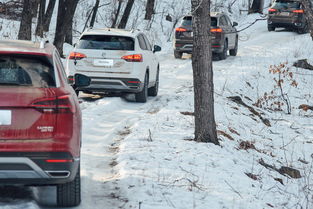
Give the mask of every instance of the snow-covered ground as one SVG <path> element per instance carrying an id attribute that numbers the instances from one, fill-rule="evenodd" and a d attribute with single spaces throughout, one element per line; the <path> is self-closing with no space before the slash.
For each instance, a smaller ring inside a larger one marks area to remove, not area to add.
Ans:
<path id="1" fill-rule="evenodd" d="M 196 143 L 192 141 L 194 127 L 193 116 L 181 113 L 193 111 L 193 89 L 191 59 L 189 55 L 180 60 L 175 60 L 168 44 L 160 55 L 161 72 L 159 97 L 151 98 L 145 105 L 132 102 L 131 96 L 127 98 L 81 95 L 83 115 L 82 180 L 82 204 L 76 208 L 87 209 L 119 208 L 164 209 L 170 208 L 187 209 L 241 209 L 286 208 L 290 209 L 313 208 L 312 176 L 313 130 L 312 111 L 305 111 L 298 109 L 299 105 L 304 104 L 312 105 L 312 94 L 313 72 L 291 66 L 295 60 L 303 58 L 313 61 L 312 52 L 312 41 L 308 34 L 301 35 L 283 30 L 267 33 L 266 22 L 262 20 L 240 34 L 240 49 L 237 57 L 228 57 L 226 61 L 214 61 L 215 109 L 221 147 L 212 144 Z M 55 201 L 54 188 L 50 187 L 36 188 L 25 188 L 7 187 L 0 189 L 0 208 L 15 209 L 52 208 Z M 293 78 L 299 84 L 293 88 L 286 79 L 283 88 L 288 95 L 292 106 L 292 112 L 289 116 L 284 105 L 281 112 L 258 108 L 252 105 L 267 92 L 272 92 L 275 84 L 273 78 L 278 76 L 269 73 L 270 66 L 287 63 Z M 302 177 L 298 179 L 292 178 L 260 165 L 261 158 L 264 163 L 277 167 L 288 166 L 299 170 Z M 231 101 L 228 96 L 240 96 L 245 103 L 255 109 L 263 119 L 267 118 L 271 126 L 265 125 L 260 118 L 246 108 Z M 258 16 L 251 16 L 241 23 L 253 21 Z"/>

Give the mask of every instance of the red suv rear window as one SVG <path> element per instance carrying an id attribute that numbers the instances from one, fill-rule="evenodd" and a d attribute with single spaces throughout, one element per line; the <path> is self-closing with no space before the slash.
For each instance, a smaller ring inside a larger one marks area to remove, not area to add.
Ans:
<path id="1" fill-rule="evenodd" d="M 47 57 L 42 56 L 28 55 L 8 55 L 0 55 L 0 86 L 29 86 L 43 88 L 54 87 L 56 86 L 54 70 L 53 66 Z"/>

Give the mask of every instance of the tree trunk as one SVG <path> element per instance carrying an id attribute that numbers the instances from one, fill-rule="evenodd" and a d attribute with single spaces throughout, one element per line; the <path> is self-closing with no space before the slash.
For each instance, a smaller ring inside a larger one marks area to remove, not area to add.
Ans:
<path id="1" fill-rule="evenodd" d="M 40 2 L 39 9 L 38 22 L 37 20 L 36 35 L 42 37 L 43 37 L 43 18 L 45 13 L 46 1 L 47 0 L 41 0 Z"/>
<path id="2" fill-rule="evenodd" d="M 210 12 L 210 0 L 191 0 L 193 19 L 193 31 L 194 35 L 193 42 L 192 63 L 193 71 L 195 116 L 195 141 L 202 142 L 210 142 L 218 145 L 219 143 L 217 137 L 216 126 L 214 112 L 214 89 L 213 78 L 212 61 L 211 40 L 209 35 L 210 21 L 209 10 Z"/>
<path id="3" fill-rule="evenodd" d="M 308 28 L 310 35 L 313 41 L 313 13 L 312 4 L 310 0 L 302 0 L 302 4 L 304 8 L 306 17 L 307 25 L 308 23 Z"/>
<path id="4" fill-rule="evenodd" d="M 18 35 L 18 39 L 21 40 L 31 40 L 31 36 L 32 34 L 31 29 L 32 25 L 32 21 L 31 4 L 36 0 L 24 0 L 24 1 L 23 7 L 22 14 L 19 31 Z"/>
<path id="5" fill-rule="evenodd" d="M 73 44 L 73 24 L 69 24 L 66 30 L 67 30 L 66 32 L 65 39 L 65 43 L 67 43 L 71 45 Z"/>
<path id="6" fill-rule="evenodd" d="M 111 27 L 114 28 L 116 27 L 116 25 L 118 18 L 120 14 L 121 6 L 123 2 L 122 0 L 118 0 L 118 7 L 116 12 L 115 15 L 114 19 L 113 19 Z"/>
<path id="7" fill-rule="evenodd" d="M 94 5 L 92 17 L 90 23 L 90 27 L 93 27 L 94 25 L 97 13 L 100 1 L 101 0 L 96 0 L 95 7 Z"/>
<path id="8" fill-rule="evenodd" d="M 155 0 L 147 0 L 146 9 L 145 18 L 143 19 L 147 20 L 151 20 L 152 18 L 153 13 L 154 15 L 154 10 Z"/>
<path id="9" fill-rule="evenodd" d="M 50 24 L 56 1 L 57 0 L 50 0 L 45 14 L 43 20 L 43 30 L 44 32 L 48 32 L 49 30 Z"/>
<path id="10" fill-rule="evenodd" d="M 264 1 L 265 0 L 253 0 L 251 7 L 249 8 L 249 12 L 248 12 L 249 14 L 256 13 L 261 13 L 261 14 L 263 13 Z"/>
<path id="11" fill-rule="evenodd" d="M 132 9 L 134 2 L 134 0 L 128 0 L 127 4 L 122 17 L 120 22 L 118 28 L 123 29 L 125 29 L 126 26 L 129 18 L 130 13 Z"/>
<path id="12" fill-rule="evenodd" d="M 63 56 L 63 46 L 68 29 L 69 25 L 72 24 L 73 17 L 77 6 L 78 2 L 77 0 L 59 0 L 57 23 L 55 35 L 54 44 L 59 52 L 60 55 Z"/>
<path id="13" fill-rule="evenodd" d="M 40 4 L 40 0 L 32 0 L 30 3 L 31 9 L 31 13 L 33 18 L 37 17 L 39 2 Z"/>

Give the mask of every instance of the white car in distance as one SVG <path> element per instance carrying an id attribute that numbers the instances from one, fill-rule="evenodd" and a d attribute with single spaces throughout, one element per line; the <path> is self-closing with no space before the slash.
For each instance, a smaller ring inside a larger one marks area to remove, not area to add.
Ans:
<path id="1" fill-rule="evenodd" d="M 90 85 L 84 87 L 76 88 L 77 92 L 82 91 L 88 93 L 94 93 L 99 94 L 116 92 L 123 93 L 135 93 L 135 98 L 136 102 L 146 102 L 149 96 L 157 96 L 159 83 L 159 74 L 160 66 L 157 58 L 155 52 L 161 51 L 161 47 L 156 45 L 152 46 L 144 33 L 137 30 L 127 30 L 106 28 L 108 29 L 92 29 L 83 33 L 75 47 L 68 57 L 66 67 L 69 74 L 68 78 L 70 82 L 74 83 L 75 74 L 82 74 L 89 77 L 91 81 Z"/>

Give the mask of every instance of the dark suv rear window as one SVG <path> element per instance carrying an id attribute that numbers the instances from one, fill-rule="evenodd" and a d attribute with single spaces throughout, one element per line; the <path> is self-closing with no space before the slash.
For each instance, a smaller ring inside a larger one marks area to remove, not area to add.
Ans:
<path id="1" fill-rule="evenodd" d="M 300 3 L 298 2 L 291 2 L 281 1 L 277 1 L 273 4 L 272 8 L 277 9 L 283 9 L 296 8 L 294 9 L 300 8 Z"/>
<path id="2" fill-rule="evenodd" d="M 183 18 L 181 25 L 184 26 L 191 26 L 192 24 L 192 18 L 191 16 L 187 16 Z M 217 26 L 217 18 L 215 17 L 211 17 L 211 26 Z"/>
<path id="3" fill-rule="evenodd" d="M 29 86 L 41 88 L 55 87 L 56 85 L 53 65 L 49 62 L 47 58 L 43 57 L 33 56 L 19 56 L 5 55 L 0 57 L 0 86 Z"/>
<path id="4" fill-rule="evenodd" d="M 133 51 L 134 49 L 134 42 L 133 38 L 129 37 L 119 36 L 114 36 L 94 35 L 84 35 L 80 40 L 78 44 L 77 48 L 82 49 L 106 50 L 120 50 Z"/>

